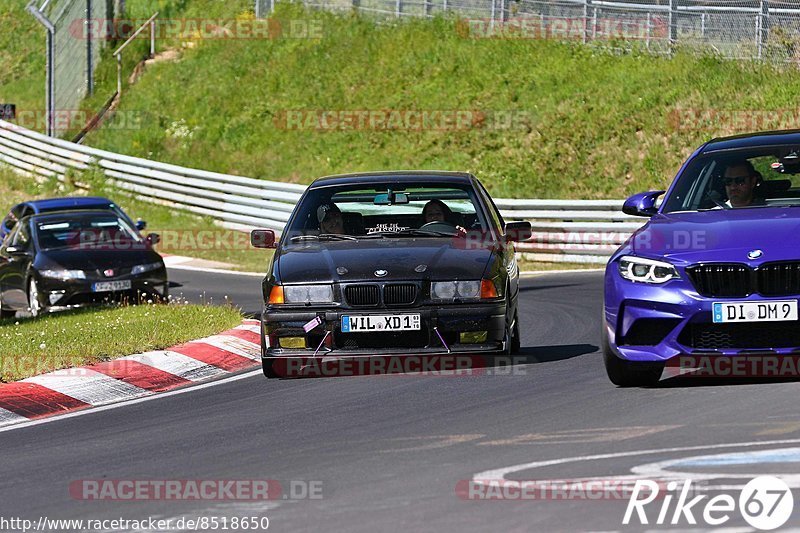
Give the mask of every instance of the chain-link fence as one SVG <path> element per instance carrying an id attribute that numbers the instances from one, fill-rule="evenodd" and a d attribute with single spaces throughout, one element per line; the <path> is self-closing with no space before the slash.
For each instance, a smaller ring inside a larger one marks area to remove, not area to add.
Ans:
<path id="1" fill-rule="evenodd" d="M 100 51 L 105 44 L 104 33 L 93 26 L 113 18 L 113 0 L 47 0 L 39 7 L 32 1 L 27 8 L 43 26 L 47 34 L 47 54 L 46 123 L 48 135 L 55 135 L 60 131 L 58 116 L 67 116 L 77 110 L 82 99 L 93 91 L 95 68 L 100 58 Z"/>
<path id="2" fill-rule="evenodd" d="M 756 0 L 347 0 L 301 0 L 310 7 L 338 10 L 355 10 L 381 17 L 428 17 L 451 12 L 462 19 L 460 27 L 469 36 L 475 38 L 548 38 L 586 42 L 614 40 L 617 45 L 640 45 L 655 53 L 669 53 L 678 45 L 704 47 L 729 58 L 800 62 L 800 5 L 799 1 Z M 274 7 L 274 0 L 255 0 L 256 16 L 267 17 Z"/>

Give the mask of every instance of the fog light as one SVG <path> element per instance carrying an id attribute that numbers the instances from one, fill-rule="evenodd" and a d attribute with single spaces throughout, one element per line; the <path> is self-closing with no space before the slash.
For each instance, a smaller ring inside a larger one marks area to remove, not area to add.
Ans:
<path id="1" fill-rule="evenodd" d="M 64 296 L 65 292 L 66 291 L 60 290 L 62 291 L 54 291 L 49 294 L 49 301 L 51 305 L 55 304 Z"/>
<path id="2" fill-rule="evenodd" d="M 460 344 L 477 344 L 486 343 L 488 336 L 488 331 L 475 331 L 471 332 L 460 332 Z"/>
<path id="3" fill-rule="evenodd" d="M 305 337 L 279 337 L 279 343 L 281 348 L 296 349 L 301 349 L 306 348 L 306 342 Z"/>

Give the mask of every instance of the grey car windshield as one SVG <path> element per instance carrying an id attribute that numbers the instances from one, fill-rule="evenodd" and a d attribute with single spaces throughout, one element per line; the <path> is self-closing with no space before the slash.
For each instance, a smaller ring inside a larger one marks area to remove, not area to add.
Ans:
<path id="1" fill-rule="evenodd" d="M 398 183 L 390 185 L 366 187 L 362 184 L 357 186 L 323 187 L 311 190 L 306 194 L 293 219 L 287 233 L 287 237 L 339 234 L 352 237 L 375 236 L 395 233 L 404 234 L 417 230 L 429 232 L 431 237 L 444 236 L 461 231 L 474 230 L 481 231 L 487 228 L 485 216 L 471 187 L 447 184 L 433 184 L 427 185 Z"/>
<path id="2" fill-rule="evenodd" d="M 91 215 L 73 215 L 68 218 L 47 217 L 34 222 L 36 239 L 40 249 L 47 250 L 66 248 L 87 248 L 124 243 L 141 243 L 142 240 L 126 221 L 112 213 Z"/>

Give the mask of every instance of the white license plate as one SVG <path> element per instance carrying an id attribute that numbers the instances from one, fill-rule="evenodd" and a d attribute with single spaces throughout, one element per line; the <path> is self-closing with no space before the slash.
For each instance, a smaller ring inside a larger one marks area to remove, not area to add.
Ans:
<path id="1" fill-rule="evenodd" d="M 92 292 L 107 292 L 129 290 L 131 289 L 131 280 L 122 280 L 120 281 L 99 282 L 92 284 Z"/>
<path id="2" fill-rule="evenodd" d="M 740 302 L 717 302 L 713 304 L 713 323 L 746 322 L 785 321 L 798 321 L 798 300 L 784 300 L 786 301 Z"/>
<path id="3" fill-rule="evenodd" d="M 364 332 L 408 331 L 420 330 L 420 314 L 404 314 L 402 315 L 343 315 L 341 318 L 341 330 L 343 333 Z"/>

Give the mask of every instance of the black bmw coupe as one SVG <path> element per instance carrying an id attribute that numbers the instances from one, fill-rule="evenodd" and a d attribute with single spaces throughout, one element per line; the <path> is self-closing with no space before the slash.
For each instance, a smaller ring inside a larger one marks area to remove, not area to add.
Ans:
<path id="1" fill-rule="evenodd" d="M 267 275 L 263 281 L 262 358 L 265 376 L 274 377 L 276 360 L 292 359 L 451 354 L 512 354 L 520 349 L 517 297 L 519 276 L 513 243 L 531 238 L 530 222 L 505 222 L 483 185 L 468 173 L 414 171 L 343 175 L 318 179 L 303 193 L 278 242 L 272 230 L 254 230 L 250 237 L 255 247 L 276 249 Z"/>

